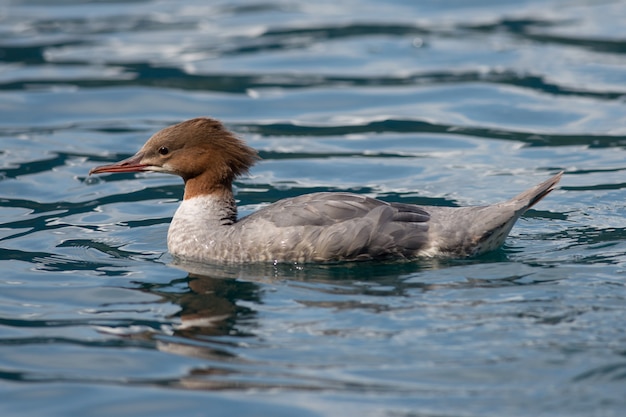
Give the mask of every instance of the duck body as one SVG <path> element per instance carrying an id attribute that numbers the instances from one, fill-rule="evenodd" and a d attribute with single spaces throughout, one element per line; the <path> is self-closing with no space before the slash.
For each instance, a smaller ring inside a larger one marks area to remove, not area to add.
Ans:
<path id="1" fill-rule="evenodd" d="M 168 249 L 175 257 L 201 263 L 306 262 L 323 262 L 369 260 L 410 259 L 425 257 L 464 257 L 478 255 L 500 247 L 516 221 L 524 212 L 552 191 L 561 178 L 561 173 L 505 202 L 487 206 L 455 207 L 422 206 L 399 203 L 390 203 L 358 194 L 339 192 L 312 193 L 275 202 L 241 219 L 237 219 L 237 209 L 232 190 L 232 179 L 246 171 L 254 162 L 257 154 L 213 119 L 197 118 L 166 128 L 154 135 L 136 155 L 118 163 L 95 168 L 89 173 L 149 171 L 169 172 L 179 175 L 185 180 L 185 195 L 171 222 L 168 232 Z"/>
<path id="2" fill-rule="evenodd" d="M 223 208 L 223 201 L 204 196 L 183 201 L 173 217 L 168 233 L 168 250 L 175 256 L 200 262 L 315 262 L 402 259 L 425 257 L 465 257 L 477 255 L 494 250 L 501 246 L 516 220 L 526 210 L 532 199 L 549 189 L 556 178 L 527 194 L 497 205 L 470 207 L 445 207 L 390 203 L 358 194 L 335 192 L 314 193 L 278 201 L 236 221 L 224 215 L 233 211 Z"/>

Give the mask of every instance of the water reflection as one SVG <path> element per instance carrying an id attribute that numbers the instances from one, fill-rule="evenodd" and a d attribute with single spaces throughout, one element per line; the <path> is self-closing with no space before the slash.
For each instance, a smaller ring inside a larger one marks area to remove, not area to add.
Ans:
<path id="1" fill-rule="evenodd" d="M 383 263 L 379 262 L 316 264 L 267 264 L 235 265 L 201 264 L 176 260 L 171 265 L 186 272 L 187 276 L 162 285 L 144 283 L 141 290 L 148 292 L 181 307 L 173 317 L 181 320 L 173 331 L 173 335 L 193 341 L 215 341 L 218 336 L 227 336 L 230 342 L 250 336 L 250 332 L 241 328 L 253 329 L 257 314 L 253 306 L 264 304 L 263 294 L 279 286 L 306 288 L 308 292 L 329 295 L 341 295 L 337 300 L 317 303 L 309 300 L 293 300 L 304 305 L 315 305 L 333 309 L 343 309 L 347 307 L 358 309 L 368 308 L 371 304 L 346 302 L 346 297 L 356 300 L 368 297 L 408 297 L 416 291 L 424 292 L 442 289 L 458 289 L 520 285 L 533 282 L 529 278 L 535 271 L 532 267 L 516 265 L 517 273 L 510 273 L 508 252 L 501 250 L 476 259 L 458 260 L 424 259 L 420 261 Z M 466 276 L 462 271 L 473 270 L 472 276 Z"/>
<path id="2" fill-rule="evenodd" d="M 160 383 L 181 388 L 197 390 L 252 389 L 273 389 L 280 388 L 292 390 L 317 391 L 321 390 L 346 391 L 369 389 L 388 391 L 390 387 L 352 379 L 348 380 L 321 376 L 306 367 L 296 366 L 288 360 L 252 360 L 249 349 L 263 349 L 278 342 L 260 338 L 255 329 L 260 327 L 258 313 L 253 307 L 263 305 L 263 294 L 269 286 L 279 284 L 284 280 L 320 284 L 332 282 L 341 283 L 347 275 L 337 274 L 341 270 L 351 270 L 345 266 L 313 266 L 309 268 L 293 265 L 264 265 L 242 266 L 205 265 L 176 262 L 176 267 L 185 269 L 189 275 L 160 286 L 145 284 L 142 290 L 179 306 L 179 310 L 171 319 L 177 318 L 181 321 L 172 327 L 171 333 L 152 334 L 148 337 L 156 341 L 156 348 L 160 351 L 188 357 L 198 358 L 203 361 L 178 378 Z M 339 305 L 320 305 L 320 307 L 335 308 Z M 382 270 L 370 274 L 375 275 L 382 274 Z"/>
<path id="3" fill-rule="evenodd" d="M 410 320 L 417 327 L 413 330 L 427 339 L 463 333 L 468 322 L 489 320 L 495 315 L 493 308 L 511 300 L 510 311 L 500 318 L 519 325 L 520 315 L 515 305 L 525 300 L 499 294 L 506 287 L 550 285 L 554 278 L 545 275 L 543 268 L 514 263 L 509 260 L 511 250 L 502 250 L 480 259 L 402 263 L 359 263 L 319 265 L 272 264 L 227 266 L 176 262 L 172 265 L 183 270 L 186 275 L 163 284 L 143 283 L 140 289 L 177 306 L 177 312 L 170 316 L 171 330 L 147 334 L 159 351 L 200 360 L 177 377 L 167 381 L 168 385 L 192 390 L 277 389 L 313 391 L 358 392 L 373 390 L 380 392 L 411 392 L 411 381 L 420 381 L 419 374 L 411 375 L 407 380 L 373 381 L 353 373 L 342 373 L 343 356 L 364 353 L 351 350 L 364 341 L 396 348 L 391 340 L 406 338 L 405 320 Z M 340 324 L 328 322 L 331 317 L 341 322 L 340 317 L 362 320 L 360 327 L 343 328 Z M 551 310 L 530 317 L 540 324 Z M 320 357 L 309 357 L 311 350 L 325 352 Z M 447 327 L 451 319 L 457 320 L 456 326 Z M 337 373 L 324 372 L 329 368 L 337 369 Z M 290 353 L 282 358 L 282 351 Z"/>
<path id="4" fill-rule="evenodd" d="M 188 287 L 188 292 L 177 294 L 161 293 L 162 296 L 172 302 L 180 305 L 181 309 L 177 315 L 182 322 L 176 329 L 174 334 L 181 337 L 202 340 L 209 336 L 246 336 L 237 330 L 237 321 L 242 320 L 250 321 L 256 314 L 251 308 L 239 305 L 240 301 L 255 303 L 261 302 L 258 285 L 252 282 L 190 273 L 186 279 Z"/>

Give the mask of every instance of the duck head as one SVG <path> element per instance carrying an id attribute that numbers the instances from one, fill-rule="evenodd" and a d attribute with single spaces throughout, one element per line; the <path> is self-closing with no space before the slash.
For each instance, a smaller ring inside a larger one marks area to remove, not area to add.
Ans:
<path id="1" fill-rule="evenodd" d="M 256 151 L 248 146 L 229 131 L 217 120 L 209 118 L 194 118 L 163 129 L 152 136 L 135 155 L 116 163 L 93 168 L 88 174 L 153 171 L 179 175 L 185 182 L 185 200 L 199 195 L 220 192 L 232 192 L 232 181 L 238 176 L 246 173 L 258 158 Z"/>

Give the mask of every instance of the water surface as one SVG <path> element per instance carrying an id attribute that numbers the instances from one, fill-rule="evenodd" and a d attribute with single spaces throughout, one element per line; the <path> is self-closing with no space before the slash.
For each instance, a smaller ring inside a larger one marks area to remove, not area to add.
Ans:
<path id="1" fill-rule="evenodd" d="M 15 0 L 0 4 L 0 383 L 2 416 L 130 415 L 211 415 L 334 416 L 619 416 L 626 405 L 626 228 L 626 161 L 626 57 L 626 2 L 542 1 L 347 1 L 143 1 Z M 183 191 L 180 179 L 158 174 L 86 176 L 90 168 L 131 156 L 152 133 L 170 124 L 205 114 L 219 118 L 261 152 L 262 161 L 235 185 L 242 215 L 278 199 L 315 191 L 349 191 L 406 203 L 449 205 L 484 204 L 506 199 L 564 169 L 562 185 L 517 223 L 503 249 L 476 259 L 379 264 L 215 266 L 174 264 L 166 248 L 167 227 Z"/>

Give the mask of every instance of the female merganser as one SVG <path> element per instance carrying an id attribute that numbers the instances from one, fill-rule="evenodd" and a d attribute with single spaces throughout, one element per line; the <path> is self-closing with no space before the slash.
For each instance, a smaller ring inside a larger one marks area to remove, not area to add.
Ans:
<path id="1" fill-rule="evenodd" d="M 552 190 L 560 180 L 562 172 L 508 201 L 488 206 L 462 207 L 421 206 L 399 203 L 389 203 L 362 195 L 343 192 L 321 192 L 281 200 L 239 220 L 231 184 L 235 178 L 247 172 L 257 159 L 257 152 L 227 130 L 219 121 L 209 118 L 195 118 L 163 129 L 152 136 L 134 156 L 114 164 L 95 167 L 90 173 L 154 171 L 180 175 L 185 183 L 184 197 L 171 222 L 168 233 L 168 248 L 173 256 L 187 260 L 207 263 L 222 262 L 236 263 L 253 262 L 317 262 L 383 259 L 406 259 L 437 256 L 458 257 L 474 256 L 500 247 L 517 219 Z"/>

